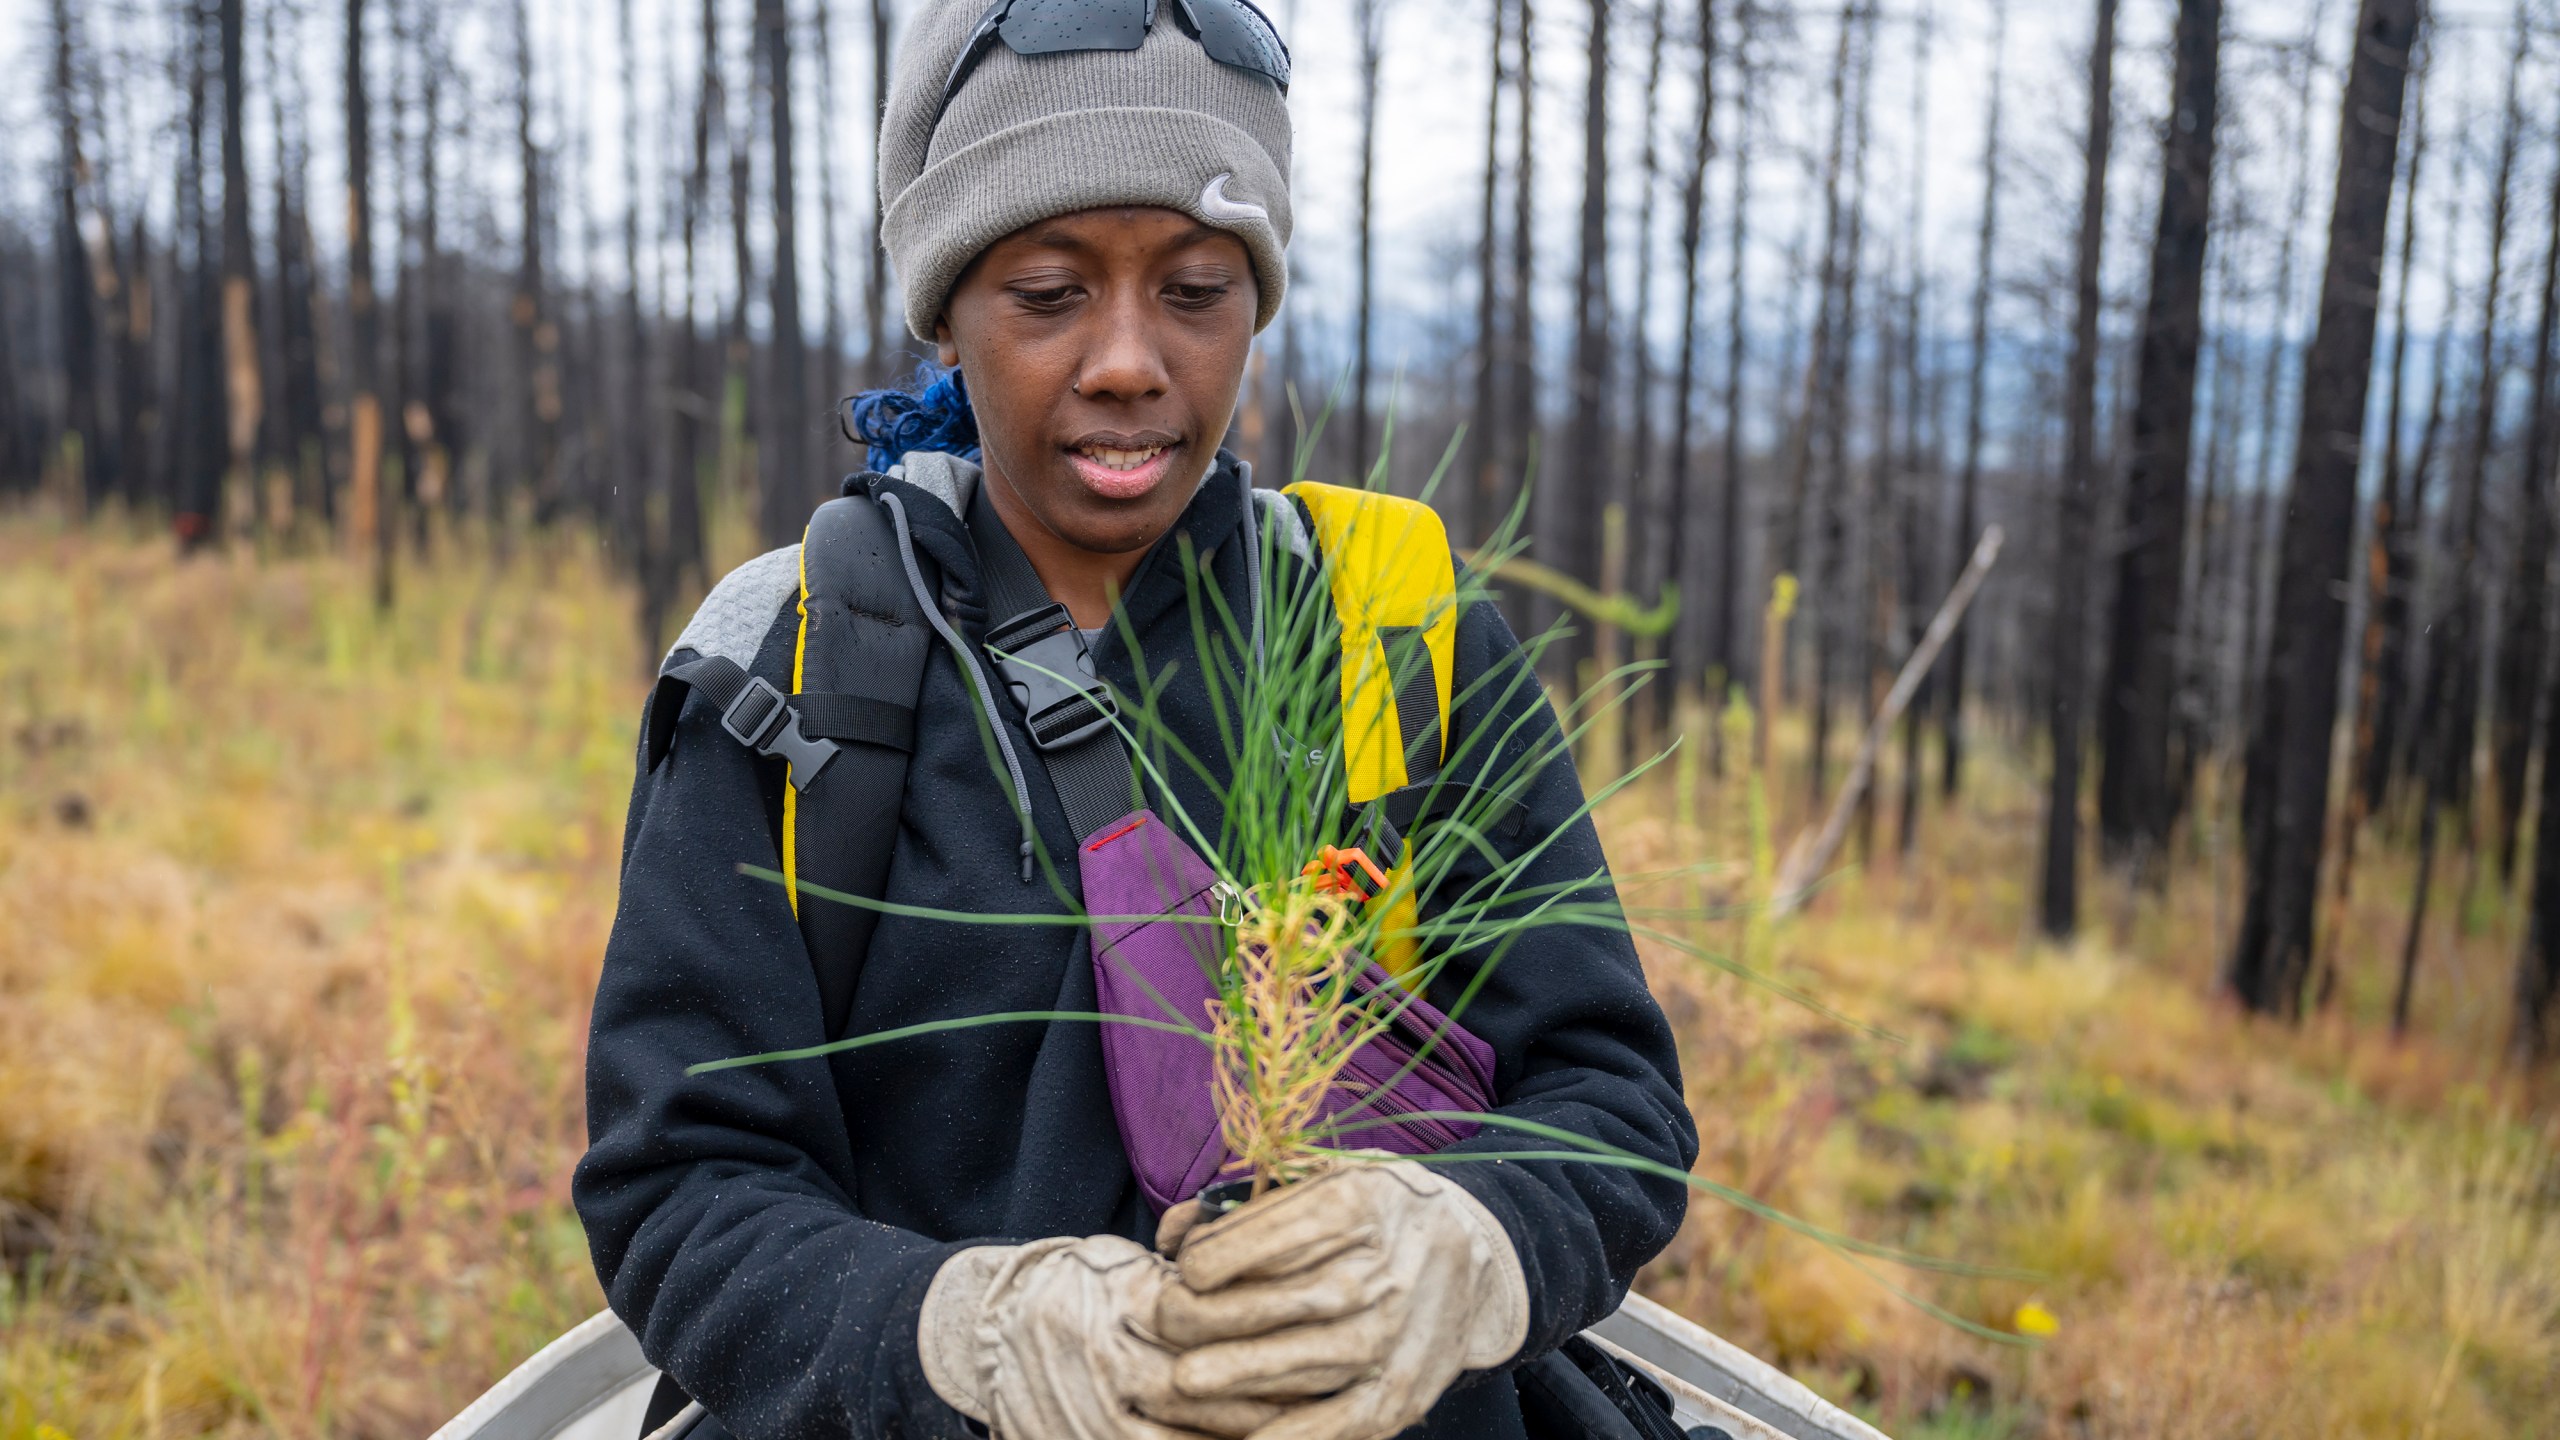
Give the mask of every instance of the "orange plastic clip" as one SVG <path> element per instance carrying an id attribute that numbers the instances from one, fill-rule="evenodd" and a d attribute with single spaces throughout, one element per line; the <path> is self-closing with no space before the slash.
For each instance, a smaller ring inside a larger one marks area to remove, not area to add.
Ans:
<path id="1" fill-rule="evenodd" d="M 1319 892 L 1344 894 L 1363 902 L 1388 886 L 1388 879 L 1360 848 L 1340 848 L 1327 845 L 1320 848 L 1317 859 L 1302 867 L 1302 875 L 1317 878 Z M 1354 866 L 1369 879 L 1369 886 L 1364 888 Z"/>

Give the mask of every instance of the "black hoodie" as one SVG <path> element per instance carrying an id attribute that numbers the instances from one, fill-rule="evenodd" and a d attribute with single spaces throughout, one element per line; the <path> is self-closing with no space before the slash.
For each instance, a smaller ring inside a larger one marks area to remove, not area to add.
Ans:
<path id="1" fill-rule="evenodd" d="M 1107 1232 L 1151 1242 L 1154 1226 L 1120 1146 L 1094 1026 L 1064 1023 L 976 1027 L 805 1061 L 684 1075 L 690 1063 L 817 1044 L 827 1039 L 810 958 L 781 888 L 739 872 L 741 862 L 778 870 L 783 766 L 732 741 L 699 694 L 685 702 L 666 758 L 637 776 L 626 826 L 621 895 L 595 1003 L 586 1082 L 591 1145 L 573 1191 L 608 1298 L 650 1358 L 740 1437 L 967 1437 L 972 1428 L 926 1384 L 915 1341 L 921 1299 L 941 1262 L 967 1245 Z M 1670 1035 L 1625 934 L 1558 926 L 1534 944 L 1517 944 L 1464 1011 L 1463 1024 L 1495 1048 L 1501 1112 L 1573 1130 L 1685 1169 L 1697 1151 Z M 1042 846 L 1067 861 L 1023 882 L 1016 791 L 953 654 L 937 643 L 928 663 L 887 899 L 910 906 L 998 914 L 1070 912 L 1048 875 L 1074 887 L 1073 837 L 1046 776 L 1031 766 L 1025 789 Z M 1686 1187 L 1615 1166 L 1496 1161 L 1444 1169 L 1499 1218 L 1519 1252 L 1532 1301 L 1525 1360 L 1608 1314 L 1683 1217 Z M 999 1010 L 1094 1010 L 1092 965 L 1081 928 L 968 925 L 883 915 L 856 984 L 848 1035 Z M 1175 526 L 1133 575 L 1120 615 L 1150 658 L 1195 653 L 1176 535 L 1187 536 L 1239 616 L 1246 610 L 1243 474 L 1222 457 Z M 914 457 L 907 478 L 874 482 L 905 510 L 920 571 L 957 631 L 976 645 L 987 623 L 964 514 L 975 471 L 946 457 Z M 797 622 L 788 550 L 740 568 L 707 599 L 696 626 L 770 612 L 749 668 L 787 693 Z M 1533 886 L 1590 874 L 1604 862 L 1569 761 L 1556 760 L 1528 790 L 1522 844 L 1564 830 L 1526 879 Z M 1524 1434 L 1515 1387 L 1499 1373 L 1464 1377 L 1413 1434 L 1451 1439 Z M 1557 723 L 1536 686 L 1495 683 L 1453 717 L 1461 734 L 1530 715 L 1520 745 L 1554 744 Z M 1460 618 L 1452 695 L 1522 656 L 1497 610 L 1485 603 Z M 1194 666 L 1177 665 L 1162 712 L 1196 755 L 1221 753 Z M 1117 623 L 1095 649 L 1103 678 L 1131 691 L 1138 677 Z M 1176 774 L 1173 796 L 1216 835 L 1217 801 L 1193 776 Z M 1460 1149 L 1537 1149 L 1490 1129 Z M 1034 753 L 1012 706 L 997 706 L 1018 755 Z M 1459 956 L 1434 990 L 1461 988 L 1472 972 Z"/>

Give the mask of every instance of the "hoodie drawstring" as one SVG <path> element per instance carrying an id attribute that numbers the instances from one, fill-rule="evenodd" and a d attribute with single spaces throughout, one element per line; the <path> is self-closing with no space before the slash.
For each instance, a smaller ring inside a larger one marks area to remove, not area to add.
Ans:
<path id="1" fill-rule="evenodd" d="M 1025 775 L 1001 715 L 995 710 L 991 683 L 972 648 L 963 642 L 926 586 L 914 555 L 910 528 L 900 498 L 884 489 L 877 492 L 877 500 L 888 509 L 895 527 L 901 561 L 912 590 L 929 623 L 957 657 L 970 678 L 977 703 L 991 729 L 1010 775 L 1013 797 L 1023 836 L 1019 850 L 1022 883 L 1032 882 L 1036 831 Z"/>

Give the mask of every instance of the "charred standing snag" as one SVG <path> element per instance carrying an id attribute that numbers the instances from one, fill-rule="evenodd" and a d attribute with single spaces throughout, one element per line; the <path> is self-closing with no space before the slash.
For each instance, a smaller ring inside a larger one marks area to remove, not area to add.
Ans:
<path id="1" fill-rule="evenodd" d="M 1731 677 L 1731 583 L 1737 557 L 1727 552 L 1712 570 L 1697 565 L 1696 518 L 1705 507 L 1695 502 L 1692 481 L 1692 423 L 1695 414 L 1698 359 L 1707 168 L 1714 149 L 1715 70 L 1718 58 L 1717 9 L 1712 0 L 1699 0 L 1696 41 L 1698 49 L 1696 116 L 1680 198 L 1679 256 L 1682 290 L 1663 534 L 1658 540 L 1667 554 L 1662 573 L 1695 599 L 1675 625 L 1669 649 L 1676 688 L 1701 675 Z M 1716 531 L 1721 542 L 1730 542 L 1737 521 L 1728 501 Z M 1719 478 L 1721 494 L 1734 498 L 1737 477 L 1729 472 Z M 1711 709 L 1724 699 L 1711 684 L 1704 697 Z M 1711 614 L 1713 630 L 1700 619 Z"/>
<path id="2" fill-rule="evenodd" d="M 2002 152 L 2002 104 L 2005 76 L 2007 0 L 1994 0 L 1994 56 L 1985 126 L 1983 181 L 1971 302 L 1963 450 L 1956 479 L 1955 540 L 1960 545 L 1978 524 L 1985 427 L 1985 390 L 1989 361 L 1993 263 L 1998 234 L 1997 214 Z M 1968 640 L 1960 629 L 1951 642 L 1945 681 L 1938 691 L 1942 706 L 1942 793 L 1951 800 L 1960 792 L 1964 754 Z"/>
<path id="3" fill-rule="evenodd" d="M 2102 763 L 2099 797 L 2101 839 L 2111 858 L 2136 861 L 2152 884 L 2164 881 L 2173 805 L 2170 742 L 2185 566 L 2190 461 L 2217 134 L 2222 7 L 2219 0 L 2180 0 L 2176 22 L 2175 69 L 2162 161 L 2161 191 L 2141 335 L 2116 595 L 2099 716 Z"/>
<path id="4" fill-rule="evenodd" d="M 758 453 L 763 462 L 761 530 L 769 544 L 782 544 L 796 533 L 818 491 L 808 459 L 807 437 L 812 431 L 813 410 L 808 403 L 798 272 L 795 194 L 792 15 L 789 0 L 755 0 L 754 20 L 760 82 L 772 165 L 773 245 L 768 297 L 771 330 L 767 366 L 760 387 L 775 410 L 775 422 L 764 430 Z"/>
<path id="5" fill-rule="evenodd" d="M 1608 421 L 1613 411 L 1609 233 L 1608 150 L 1611 0 L 1588 0 L 1582 133 L 1584 170 L 1575 253 L 1566 445 L 1550 472 L 1561 482 L 1540 487 L 1535 497 L 1534 558 L 1569 575 L 1599 577 L 1601 555 L 1600 499 L 1612 493 L 1619 462 L 1610 443 Z M 1578 634 L 1547 654 L 1552 677 L 1570 683 L 1576 665 L 1592 653 L 1588 639 Z M 1563 613 L 1543 596 L 1532 608 L 1534 629 L 1542 629 Z"/>
<path id="6" fill-rule="evenodd" d="M 2424 468 L 2412 476 L 2404 437 L 2410 355 L 2410 294 L 2416 273 L 2418 205 L 2413 201 L 2426 172 L 2425 75 L 2423 48 L 2413 60 L 2402 186 L 2396 290 L 2380 491 L 2368 542 L 2368 621 L 2359 684 L 2360 767 L 2350 771 L 2350 781 L 2362 791 L 2362 814 L 2369 816 L 2383 807 L 2399 761 L 2400 743 L 2417 542 L 2425 509 Z M 2345 853 L 2352 854 L 2353 831 L 2344 840 Z"/>
<path id="7" fill-rule="evenodd" d="M 2089 583 L 2086 566 L 2072 562 L 2091 548 L 2101 477 L 2097 474 L 2096 401 L 2100 304 L 2099 270 L 2104 238 L 2107 170 L 2112 143 L 2112 96 L 2117 0 L 2098 0 L 2089 65 L 2087 127 L 2084 133 L 2084 176 L 2075 269 L 2075 321 L 2064 398 L 2066 445 L 2061 481 L 2055 593 L 2047 651 L 2052 667 L 2047 718 L 2053 768 L 2047 801 L 2040 920 L 2045 935 L 2064 940 L 2077 928 L 2080 782 L 2084 742 L 2083 706 L 2088 680 L 2084 656 Z"/>
<path id="8" fill-rule="evenodd" d="M 1474 321 L 1473 398 L 1468 420 L 1466 460 L 1442 503 L 1443 514 L 1460 544 L 1471 545 L 1480 539 L 1483 526 L 1499 513 L 1499 412 L 1502 377 L 1502 339 L 1499 328 L 1500 269 L 1497 256 L 1501 161 L 1501 114 L 1510 5 L 1507 0 L 1491 0 L 1490 12 L 1484 158 L 1476 259 L 1478 288 Z"/>
<path id="9" fill-rule="evenodd" d="M 244 55 L 244 0 L 220 0 L 217 18 L 223 98 L 222 131 L 222 175 L 223 183 L 221 316 L 230 482 L 244 487 L 253 484 L 264 401 L 256 320 L 257 282 L 250 224 L 250 198 L 244 125 L 246 90 Z M 193 539 L 211 538 L 209 525 Z"/>
<path id="10" fill-rule="evenodd" d="M 2560 329 L 2560 172 L 2555 170 L 2532 341 L 2512 577 L 2501 614 L 2508 617 L 2501 643 L 2497 710 L 2493 726 L 2499 795 L 2497 865 L 2502 885 L 2512 877 L 2522 825 L 2534 719 L 2543 696 L 2549 637 L 2550 554 L 2554 540 L 2554 502 L 2550 477 L 2555 449 L 2560 449 L 2560 415 L 2555 415 L 2554 329 Z"/>
<path id="11" fill-rule="evenodd" d="M 386 419 L 378 380 L 380 349 L 379 305 L 374 285 L 369 78 L 365 40 L 368 21 L 366 0 L 347 0 L 343 75 L 345 79 L 349 353 L 346 363 L 351 382 L 348 528 L 355 547 L 372 558 L 377 607 L 388 608 L 393 598 L 396 527 L 383 481 Z M 523 17 L 519 6 L 519 47 L 531 43 L 522 34 Z"/>
<path id="12" fill-rule="evenodd" d="M 2305 364 L 2300 440 L 2286 507 L 2269 673 L 2249 753 L 2248 786 L 2266 796 L 2246 834 L 2248 884 L 2241 927 L 2225 973 L 2232 990 L 2248 1008 L 2269 1014 L 2298 1015 L 2310 963 L 2328 799 L 2358 472 L 2406 79 L 2419 20 L 2419 0 L 2362 0 L 2342 106 L 2337 176 L 2316 329 Z"/>
<path id="13" fill-rule="evenodd" d="M 2513 1050 L 2518 1060 L 2532 1064 L 2560 1054 L 2560 778 L 2551 759 L 2560 753 L 2551 736 L 2560 730 L 2560 706 L 2548 706 L 2542 747 L 2543 765 L 2527 935 L 2515 976 Z M 2533 522 L 2520 539 L 2519 571 L 2531 578 L 2519 585 L 2515 600 L 2535 617 L 2533 637 L 2540 637 L 2545 556 L 2530 547 L 2551 545 L 2550 511 L 2553 487 L 2560 486 L 2560 157 L 2553 167 L 2549 235 L 2546 245 L 2532 361 L 2531 413 L 2525 456 L 2524 482 Z M 2522 630 L 2511 643 L 2525 644 Z"/>
<path id="14" fill-rule="evenodd" d="M 69 0 L 52 0 L 51 15 L 53 37 L 50 97 L 56 129 L 55 209 L 53 247 L 58 270 L 52 283 L 57 304 L 61 372 L 64 378 L 61 435 L 70 442 L 62 453 L 73 468 L 69 477 L 73 490 L 91 502 L 101 498 L 112 477 L 88 458 L 103 436 L 96 389 L 98 315 L 82 228 L 90 177 L 85 152 L 78 78 L 84 58 L 80 9 Z"/>

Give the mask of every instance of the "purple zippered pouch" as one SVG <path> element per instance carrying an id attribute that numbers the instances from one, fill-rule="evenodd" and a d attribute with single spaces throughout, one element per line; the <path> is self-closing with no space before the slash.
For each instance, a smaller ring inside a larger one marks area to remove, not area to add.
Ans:
<path id="1" fill-rule="evenodd" d="M 1198 922 L 1216 915 L 1215 873 L 1168 825 L 1143 808 L 1106 827 L 1078 850 L 1086 911 L 1101 918 L 1092 924 L 1092 949 L 1100 1011 L 1205 1028 L 1216 993 L 1218 926 Z M 1397 1012 L 1388 1029 L 1355 1050 L 1324 1103 L 1324 1115 L 1342 1117 L 1341 1147 L 1426 1155 L 1474 1134 L 1482 1127 L 1473 1122 L 1415 1118 L 1426 1112 L 1493 1110 L 1493 1049 L 1418 996 L 1393 995 Z M 1214 1111 L 1212 1051 L 1194 1036 L 1130 1025 L 1105 1024 L 1101 1038 L 1114 1112 L 1140 1190 L 1158 1216 L 1212 1183 L 1231 1162 Z M 1394 984 L 1373 962 L 1353 983 L 1363 994 Z"/>

